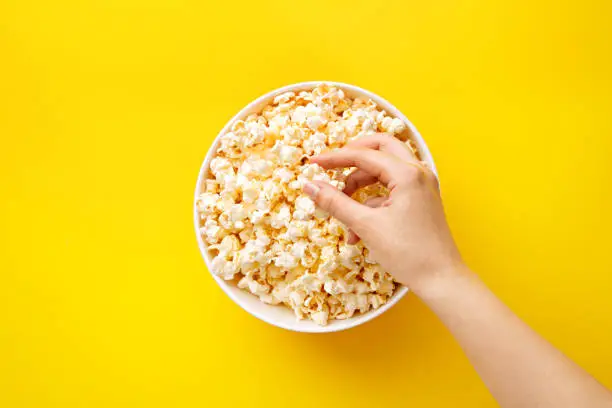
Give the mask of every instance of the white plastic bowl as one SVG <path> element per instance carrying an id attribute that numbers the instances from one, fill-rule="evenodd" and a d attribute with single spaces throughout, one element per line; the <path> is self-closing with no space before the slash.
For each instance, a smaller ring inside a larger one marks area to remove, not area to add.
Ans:
<path id="1" fill-rule="evenodd" d="M 408 127 L 411 138 L 417 146 L 422 160 L 428 163 L 431 169 L 436 172 L 435 166 L 431 155 L 422 137 L 410 121 L 396 108 L 386 100 L 375 94 L 353 85 L 328 81 L 315 81 L 289 85 L 272 91 L 258 98 L 249 104 L 231 119 L 216 137 L 205 158 L 200 170 L 195 191 L 194 206 L 194 222 L 199 249 L 210 272 L 212 260 L 199 231 L 199 220 L 196 203 L 199 196 L 212 159 L 219 143 L 221 135 L 225 134 L 231 127 L 235 121 L 246 118 L 250 114 L 258 112 L 278 95 L 285 92 L 310 90 L 323 83 L 335 86 L 343 90 L 347 96 L 370 98 L 391 115 L 404 121 Z M 357 314 L 353 317 L 345 320 L 331 320 L 327 326 L 320 326 L 309 320 L 297 320 L 292 310 L 285 306 L 274 306 L 263 303 L 255 296 L 238 288 L 232 282 L 227 282 L 211 273 L 215 280 L 227 295 L 245 310 L 254 316 L 268 323 L 282 328 L 299 332 L 318 333 L 334 332 L 348 329 L 357 326 L 373 319 L 388 310 L 409 292 L 408 288 L 400 286 L 386 304 L 375 310 L 362 314 Z"/>

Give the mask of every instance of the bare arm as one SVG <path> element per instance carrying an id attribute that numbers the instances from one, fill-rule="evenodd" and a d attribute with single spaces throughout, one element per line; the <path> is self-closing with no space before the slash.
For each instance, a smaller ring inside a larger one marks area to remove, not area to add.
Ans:
<path id="1" fill-rule="evenodd" d="M 410 150 L 401 142 L 384 134 L 353 141 L 347 148 L 316 157 L 312 161 L 326 168 L 353 167 L 359 168 L 347 179 L 347 186 L 343 193 L 322 182 L 315 182 L 306 186 L 305 190 L 319 206 L 346 224 L 351 230 L 349 241 L 355 242 L 361 238 L 375 259 L 400 282 L 410 287 L 436 314 L 454 335 L 488 388 L 502 407 L 589 408 L 612 407 L 612 394 L 588 374 L 534 332 L 497 298 L 464 264 L 456 247 L 445 218 L 435 176 L 418 162 Z M 358 203 L 349 197 L 356 189 L 378 181 L 384 183 L 392 191 L 387 199 L 377 200 L 376 209 Z"/>
<path id="2" fill-rule="evenodd" d="M 417 294 L 435 313 L 451 332 L 463 349 L 491 393 L 503 407 L 562 407 L 583 408 L 612 407 L 612 395 L 592 377 L 533 331 L 508 308 L 477 278 L 467 270 L 451 272 L 433 279 L 416 288 Z"/>

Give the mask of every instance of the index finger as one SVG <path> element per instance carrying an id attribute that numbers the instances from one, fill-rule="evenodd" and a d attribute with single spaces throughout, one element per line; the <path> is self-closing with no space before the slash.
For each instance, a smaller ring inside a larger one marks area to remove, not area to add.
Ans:
<path id="1" fill-rule="evenodd" d="M 388 185 L 393 184 L 396 174 L 402 174 L 402 163 L 397 157 L 380 151 L 363 148 L 346 147 L 332 152 L 322 154 L 311 158 L 310 161 L 317 164 L 326 169 L 345 167 L 356 167 L 365 171 L 380 180 L 383 184 Z"/>
<path id="2" fill-rule="evenodd" d="M 415 153 L 409 145 L 401 141 L 389 134 L 381 133 L 377 133 L 373 135 L 364 137 L 352 141 L 345 147 L 359 147 L 377 150 L 391 154 L 398 157 L 403 160 L 410 162 L 416 162 L 417 160 Z"/>

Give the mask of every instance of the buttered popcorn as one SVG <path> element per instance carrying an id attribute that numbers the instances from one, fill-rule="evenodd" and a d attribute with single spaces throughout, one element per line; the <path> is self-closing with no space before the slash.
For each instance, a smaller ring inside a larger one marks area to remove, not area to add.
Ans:
<path id="1" fill-rule="evenodd" d="M 400 137 L 406 126 L 400 119 L 390 117 L 371 100 L 347 97 L 342 90 L 323 84 L 310 91 L 282 93 L 261 111 L 235 123 L 229 132 L 222 136 L 197 206 L 200 217 L 200 231 L 213 258 L 211 271 L 221 278 L 237 282 L 238 287 L 258 296 L 264 303 L 289 306 L 299 319 L 308 318 L 323 326 L 331 319 L 343 319 L 380 307 L 393 295 L 396 285 L 391 276 L 369 258 L 368 250 L 361 243 L 347 245 L 348 231 L 340 222 L 316 207 L 313 201 L 301 191 L 305 183 L 311 180 L 325 181 L 340 189 L 344 188 L 345 179 L 352 169 L 326 171 L 317 165 L 308 163 L 307 157 L 341 147 L 351 140 L 379 132 L 386 132 Z M 385 194 L 385 188 L 375 185 L 358 190 L 353 197 L 362 203 L 368 196 Z"/>

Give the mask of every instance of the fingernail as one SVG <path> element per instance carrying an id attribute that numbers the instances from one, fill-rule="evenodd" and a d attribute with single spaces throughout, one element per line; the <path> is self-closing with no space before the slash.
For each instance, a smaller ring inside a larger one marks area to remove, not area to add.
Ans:
<path id="1" fill-rule="evenodd" d="M 316 199 L 316 197 L 320 190 L 320 187 L 312 183 L 309 182 L 304 185 L 303 189 L 306 194 L 312 199 Z"/>

